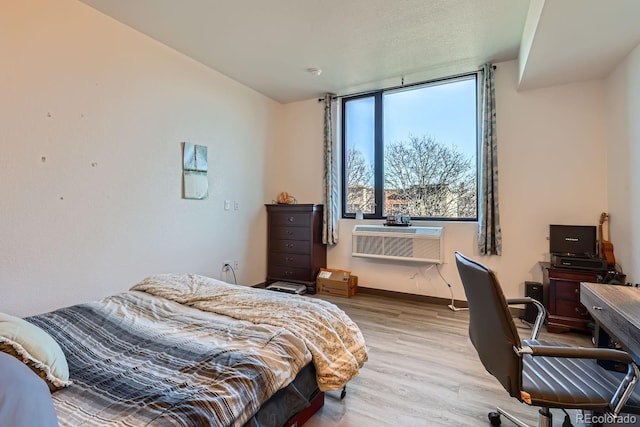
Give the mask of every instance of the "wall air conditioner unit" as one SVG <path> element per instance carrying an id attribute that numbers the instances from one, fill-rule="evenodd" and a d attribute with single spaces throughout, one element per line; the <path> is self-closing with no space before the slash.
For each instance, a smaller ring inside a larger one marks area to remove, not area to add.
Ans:
<path id="1" fill-rule="evenodd" d="M 443 227 L 394 227 L 379 225 L 356 225 L 352 232 L 352 256 L 429 263 L 442 264 L 444 255 L 443 248 Z"/>

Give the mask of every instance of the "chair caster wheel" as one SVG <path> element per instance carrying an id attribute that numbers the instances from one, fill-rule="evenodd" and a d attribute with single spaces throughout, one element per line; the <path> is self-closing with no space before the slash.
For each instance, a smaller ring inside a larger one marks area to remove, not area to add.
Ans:
<path id="1" fill-rule="evenodd" d="M 501 424 L 500 414 L 497 412 L 490 412 L 488 415 L 489 420 L 492 426 L 500 426 Z"/>

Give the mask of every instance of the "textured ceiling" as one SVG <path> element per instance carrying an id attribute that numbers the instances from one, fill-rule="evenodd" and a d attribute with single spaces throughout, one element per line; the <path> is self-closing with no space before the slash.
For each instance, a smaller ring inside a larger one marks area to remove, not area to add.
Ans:
<path id="1" fill-rule="evenodd" d="M 405 82 L 475 69 L 487 61 L 501 61 L 516 58 L 529 1 L 521 0 L 229 0 L 84 0 L 87 4 L 226 75 L 282 103 L 309 99 L 325 92 L 342 93 L 360 90 L 389 79 L 397 86 L 405 75 Z M 322 74 L 315 77 L 305 70 L 312 67 L 322 68 Z"/>
<path id="2" fill-rule="evenodd" d="M 601 78 L 640 41 L 640 25 L 635 24 L 640 13 L 640 0 L 530 0 L 516 0 L 152 0 L 83 0 L 86 4 L 281 103 L 310 99 L 326 92 L 345 94 L 376 88 L 420 81 L 477 69 L 484 63 L 517 59 L 522 50 L 521 88 L 530 88 L 592 78 Z M 307 68 L 321 68 L 323 74 L 315 76 L 307 72 Z"/>

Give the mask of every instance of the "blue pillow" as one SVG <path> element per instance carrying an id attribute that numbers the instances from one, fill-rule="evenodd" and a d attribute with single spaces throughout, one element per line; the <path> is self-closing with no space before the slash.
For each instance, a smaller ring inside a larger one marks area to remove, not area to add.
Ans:
<path id="1" fill-rule="evenodd" d="M 51 394 L 45 382 L 22 362 L 8 354 L 0 352 L 0 425 L 16 427 L 58 427 L 58 422 Z"/>

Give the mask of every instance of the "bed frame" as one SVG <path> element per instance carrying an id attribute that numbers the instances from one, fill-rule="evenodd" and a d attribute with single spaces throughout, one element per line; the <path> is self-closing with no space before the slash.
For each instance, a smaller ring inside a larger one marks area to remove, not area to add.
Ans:
<path id="1" fill-rule="evenodd" d="M 324 405 L 325 392 L 318 392 L 315 397 L 311 399 L 310 406 L 291 418 L 283 427 L 299 427 L 303 425 Z"/>

